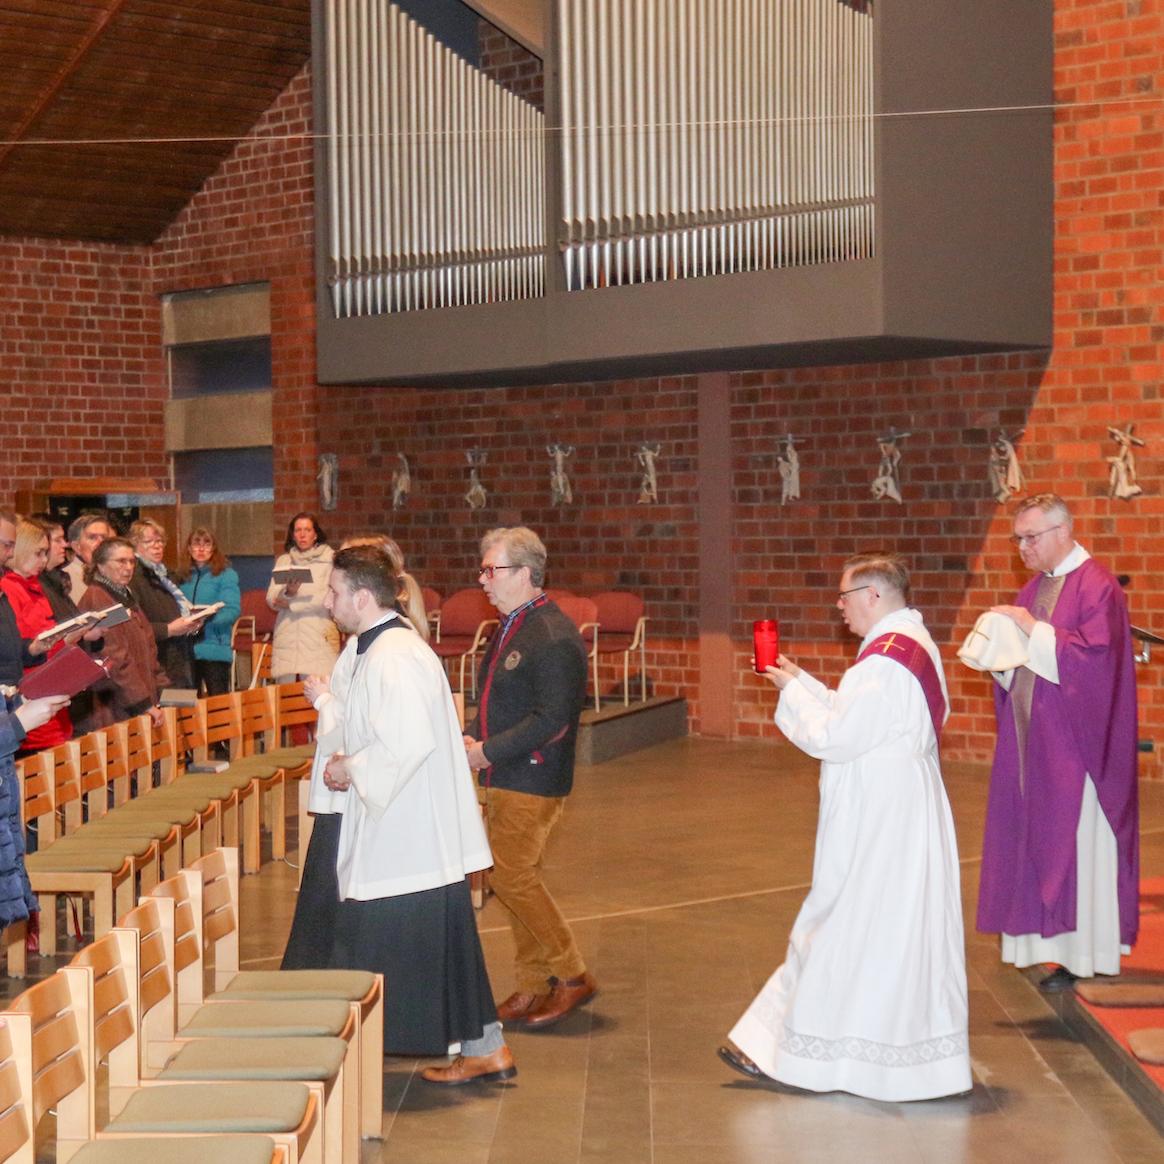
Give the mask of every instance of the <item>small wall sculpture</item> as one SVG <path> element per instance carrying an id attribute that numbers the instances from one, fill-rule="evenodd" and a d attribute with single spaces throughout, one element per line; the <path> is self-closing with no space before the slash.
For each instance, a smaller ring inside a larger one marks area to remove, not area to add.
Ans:
<path id="1" fill-rule="evenodd" d="M 992 495 L 999 504 L 1003 504 L 1022 491 L 1024 483 L 1014 443 L 1022 434 L 1024 430 L 1020 430 L 1010 436 L 1000 429 L 990 448 L 989 463 L 989 478 Z"/>
<path id="2" fill-rule="evenodd" d="M 320 509 L 324 511 L 331 511 L 336 508 L 338 501 L 338 458 L 336 454 L 327 453 L 319 455 L 317 476 Z"/>
<path id="3" fill-rule="evenodd" d="M 480 469 L 485 463 L 487 459 L 487 453 L 479 448 L 473 448 L 466 451 L 466 458 L 470 468 L 470 487 L 464 496 L 471 510 L 478 510 L 484 508 L 487 503 L 487 492 L 480 478 Z"/>
<path id="4" fill-rule="evenodd" d="M 393 470 L 391 479 L 392 489 L 392 509 L 397 510 L 403 507 L 406 502 L 411 491 L 411 480 L 409 462 L 403 453 L 396 454 L 400 466 Z"/>
<path id="5" fill-rule="evenodd" d="M 874 497 L 879 500 L 888 497 L 899 504 L 903 503 L 900 488 L 899 467 L 902 455 L 898 447 L 898 441 L 912 435 L 912 432 L 899 432 L 892 426 L 889 433 L 878 437 L 879 461 L 877 474 L 871 484 L 871 490 Z"/>
<path id="6" fill-rule="evenodd" d="M 553 462 L 550 476 L 551 488 L 551 504 L 559 506 L 569 504 L 573 499 L 572 486 L 566 468 L 566 460 L 575 453 L 575 447 L 571 445 L 567 446 L 560 443 L 555 443 L 547 446 L 547 451 Z"/>
<path id="7" fill-rule="evenodd" d="M 656 461 L 662 447 L 658 442 L 641 444 L 636 454 L 637 461 L 643 468 L 638 499 L 638 504 L 652 504 L 658 501 Z"/>
<path id="8" fill-rule="evenodd" d="M 800 472 L 799 457 L 795 449 L 796 439 L 790 431 L 782 440 L 782 444 L 778 454 L 778 465 L 781 481 L 781 504 L 786 504 L 790 501 L 800 499 Z"/>
<path id="9" fill-rule="evenodd" d="M 1116 443 L 1119 452 L 1106 458 L 1109 467 L 1109 495 L 1124 500 L 1130 500 L 1144 491 L 1137 482 L 1134 447 L 1145 447 L 1145 442 L 1133 435 L 1134 423 L 1130 421 L 1123 430 L 1110 424 L 1107 428 L 1107 432 Z"/>

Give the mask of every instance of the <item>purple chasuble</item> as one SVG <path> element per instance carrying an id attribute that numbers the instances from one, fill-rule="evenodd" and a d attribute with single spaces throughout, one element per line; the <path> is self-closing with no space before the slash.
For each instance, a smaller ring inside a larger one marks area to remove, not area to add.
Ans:
<path id="1" fill-rule="evenodd" d="M 991 778 L 984 840 L 977 923 L 978 931 L 1049 937 L 1076 930 L 1076 840 L 1085 776 L 1091 776 L 1102 812 L 1112 828 L 1118 847 L 1118 898 L 1121 944 L 1132 945 L 1138 933 L 1139 850 L 1136 686 L 1126 600 L 1113 575 L 1090 558 L 1066 576 L 1050 617 L 1035 609 L 1041 574 L 1030 581 L 1014 601 L 1054 626 L 1059 685 L 1033 677 L 1029 723 L 1022 762 L 1013 699 L 1020 684 L 1012 682 L 1010 693 L 995 685 L 998 737 Z"/>
<path id="2" fill-rule="evenodd" d="M 903 633 L 893 632 L 878 636 L 858 656 L 857 663 L 872 655 L 883 655 L 896 661 L 906 667 L 919 681 L 930 713 L 936 740 L 940 740 L 941 729 L 946 715 L 946 704 L 937 672 L 928 650 L 916 639 Z"/>

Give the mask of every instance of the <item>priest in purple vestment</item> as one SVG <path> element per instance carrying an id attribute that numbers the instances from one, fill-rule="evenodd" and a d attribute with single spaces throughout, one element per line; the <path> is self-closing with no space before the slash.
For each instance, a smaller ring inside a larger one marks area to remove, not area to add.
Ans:
<path id="1" fill-rule="evenodd" d="M 1015 513 L 1013 538 L 1027 567 L 1036 572 L 1011 605 L 994 607 L 1028 637 L 1026 664 L 994 673 L 998 738 L 991 779 L 983 853 L 977 929 L 1002 935 L 1002 959 L 1019 967 L 1043 963 L 1057 967 L 1040 985 L 1049 992 L 1068 988 L 1076 977 L 1119 973 L 1121 954 L 1128 953 L 1137 936 L 1139 870 L 1136 691 L 1127 604 L 1116 578 L 1073 539 L 1071 512 L 1057 495 L 1043 494 L 1028 498 Z"/>

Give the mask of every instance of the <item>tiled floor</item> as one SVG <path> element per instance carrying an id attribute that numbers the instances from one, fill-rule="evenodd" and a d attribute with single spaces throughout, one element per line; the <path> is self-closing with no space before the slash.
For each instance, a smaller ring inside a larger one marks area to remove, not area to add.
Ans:
<path id="1" fill-rule="evenodd" d="M 1164 1141 L 1078 1044 L 1022 974 L 998 964 L 994 941 L 972 929 L 985 792 L 984 770 L 952 764 L 946 773 L 962 849 L 971 995 L 971 1043 L 976 1086 L 970 1097 L 909 1105 L 881 1104 L 848 1096 L 791 1094 L 740 1079 L 718 1062 L 713 1050 L 782 956 L 786 935 L 810 877 L 816 810 L 816 767 L 785 746 L 684 739 L 579 772 L 569 810 L 551 848 L 548 877 L 602 989 L 593 1003 L 548 1033 L 510 1035 L 520 1072 L 514 1083 L 441 1091 L 419 1081 L 414 1061 L 385 1061 L 383 1141 L 365 1143 L 362 1163 L 453 1164 L 733 1164 L 846 1161 L 942 1164 L 1024 1161 L 1146 1164 L 1164 1159 Z M 280 952 L 293 902 L 294 872 L 285 865 L 271 865 L 243 882 L 244 956 L 254 966 L 270 965 Z M 511 990 L 510 938 L 495 901 L 479 917 L 496 996 Z M 1164 874 L 1164 785 L 1148 784 L 1143 795 L 1144 874 Z"/>

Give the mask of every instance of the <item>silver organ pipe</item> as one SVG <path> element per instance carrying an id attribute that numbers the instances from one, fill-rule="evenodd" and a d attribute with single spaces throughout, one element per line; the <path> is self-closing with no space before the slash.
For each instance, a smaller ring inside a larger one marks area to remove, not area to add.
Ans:
<path id="1" fill-rule="evenodd" d="M 561 127 L 553 142 L 561 161 L 557 245 L 570 291 L 871 257 L 874 243 L 873 8 L 862 0 L 554 0 Z M 333 310 L 340 317 L 469 305 L 542 296 L 547 248 L 544 115 L 455 55 L 389 0 L 325 0 L 329 283 Z"/>
<path id="2" fill-rule="evenodd" d="M 562 197 L 558 245 L 569 290 L 857 259 L 872 256 L 874 233 L 873 99 L 873 19 L 871 7 L 856 0 L 558 0 L 556 27 L 560 56 Z"/>
<path id="3" fill-rule="evenodd" d="M 466 305 L 543 295 L 546 244 L 544 177 L 544 119 L 542 113 L 500 86 L 445 47 L 395 5 L 384 0 L 326 0 L 327 122 L 329 283 L 333 310 L 340 317 Z"/>

